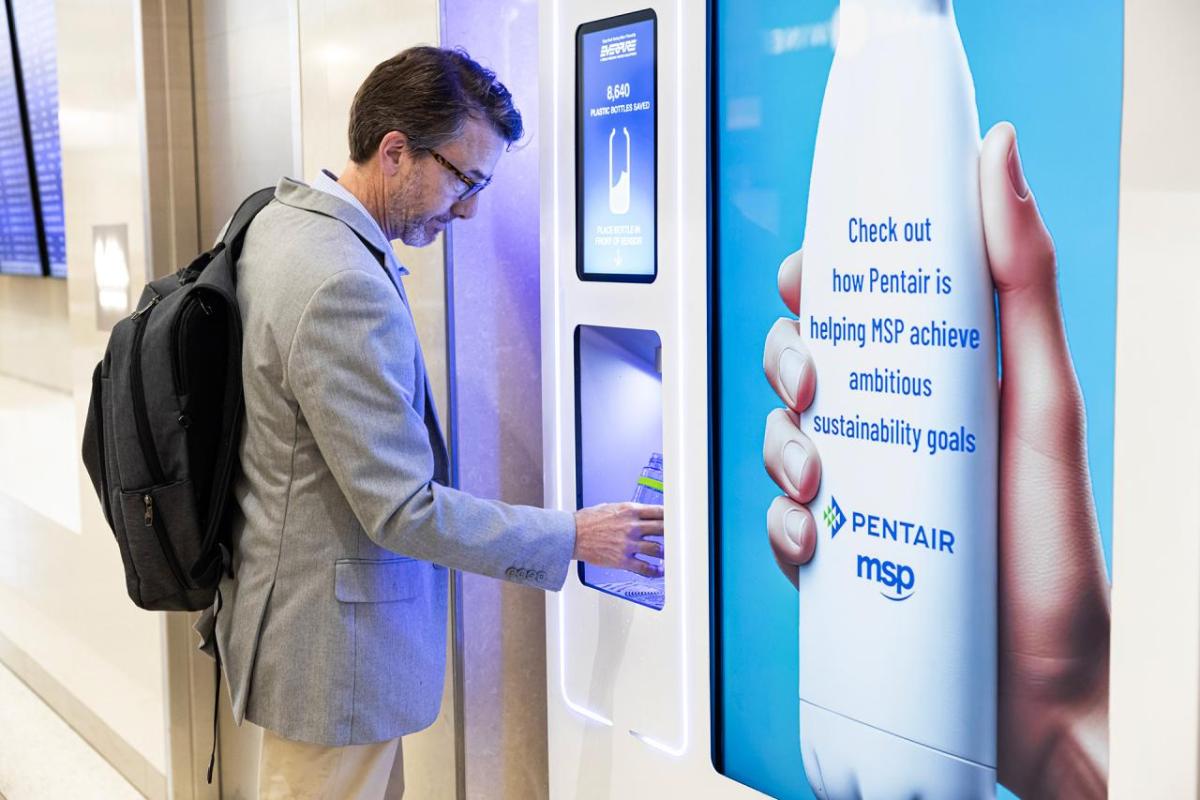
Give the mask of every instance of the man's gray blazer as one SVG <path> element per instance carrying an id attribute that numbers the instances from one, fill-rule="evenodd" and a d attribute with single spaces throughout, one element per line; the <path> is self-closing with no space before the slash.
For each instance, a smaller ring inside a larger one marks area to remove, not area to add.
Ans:
<path id="1" fill-rule="evenodd" d="M 240 513 L 233 527 L 233 577 L 222 580 L 215 633 L 238 724 L 246 718 L 289 739 L 329 745 L 381 742 L 426 727 L 436 719 L 443 690 L 448 567 L 552 589 L 562 587 L 574 546 L 574 522 L 570 513 L 485 501 L 447 487 L 447 453 L 432 403 L 423 358 L 392 250 L 377 226 L 349 202 L 285 178 L 248 230 L 238 268 L 238 299 L 244 324 L 243 371 L 246 415 L 240 447 L 241 475 L 234 488 Z M 210 608 L 196 625 L 207 651 L 213 648 L 213 612 Z"/>

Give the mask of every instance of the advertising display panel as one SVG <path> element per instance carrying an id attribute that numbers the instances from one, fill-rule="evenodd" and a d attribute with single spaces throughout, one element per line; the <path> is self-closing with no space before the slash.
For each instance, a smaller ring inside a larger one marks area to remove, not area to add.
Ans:
<path id="1" fill-rule="evenodd" d="M 961 4 L 923 0 L 721 3 L 714 19 L 714 255 L 713 278 L 714 764 L 733 779 L 778 798 L 1053 796 L 1065 774 L 1078 790 L 1096 790 L 1107 774 L 1106 751 L 1056 761 L 1107 737 L 1107 714 L 1118 176 L 1122 96 L 1123 4 Z"/>

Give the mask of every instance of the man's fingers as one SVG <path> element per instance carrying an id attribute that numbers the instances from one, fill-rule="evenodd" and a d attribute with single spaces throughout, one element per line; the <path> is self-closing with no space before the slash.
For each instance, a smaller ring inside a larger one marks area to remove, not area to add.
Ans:
<path id="1" fill-rule="evenodd" d="M 1050 450 L 1060 452 L 1080 435 L 1083 422 L 1080 394 L 1066 339 L 1057 288 L 1055 249 L 1023 172 L 1014 129 L 1010 123 L 998 123 L 987 135 L 981 148 L 980 181 L 984 229 L 990 268 L 999 299 L 1003 385 L 1002 426 L 1005 435 L 1043 444 Z"/>
<path id="2" fill-rule="evenodd" d="M 655 541 L 643 539 L 636 544 L 635 549 L 635 553 L 656 558 L 663 558 L 664 548 L 663 543 Z"/>
<path id="3" fill-rule="evenodd" d="M 664 506 L 656 504 L 650 504 L 630 503 L 639 519 L 645 519 L 650 520 L 655 519 L 662 520 L 664 517 Z"/>
<path id="4" fill-rule="evenodd" d="M 763 367 L 766 377 L 778 396 L 794 411 L 801 412 L 811 404 L 815 391 L 815 373 L 808 350 L 800 334 L 797 320 L 781 318 L 776 321 L 768 335 L 764 346 Z"/>
<path id="5" fill-rule="evenodd" d="M 784 259 L 780 266 L 777 278 L 779 291 L 781 298 L 793 315 L 799 316 L 803 251 L 801 248 Z"/>
<path id="6" fill-rule="evenodd" d="M 647 536 L 662 536 L 664 533 L 664 520 L 660 519 L 649 519 L 647 520 L 640 520 L 632 530 L 631 532 L 634 538 L 639 540 Z"/>
<path id="7" fill-rule="evenodd" d="M 660 577 L 664 574 L 662 568 L 658 566 L 632 557 L 624 567 L 628 571 L 634 572 L 645 577 L 654 578 Z"/>
<path id="8" fill-rule="evenodd" d="M 768 472 L 777 485 L 793 500 L 799 503 L 808 502 L 814 497 L 819 486 L 821 468 L 819 456 L 814 445 L 808 437 L 800 431 L 795 416 L 782 409 L 777 409 L 768 415 L 764 438 L 763 461 Z"/>
<path id="9" fill-rule="evenodd" d="M 814 553 L 816 544 L 816 526 L 808 509 L 785 497 L 777 497 L 769 508 L 767 519 L 768 538 L 777 563 L 784 574 L 794 585 L 798 585 L 798 567 L 810 561 Z"/>

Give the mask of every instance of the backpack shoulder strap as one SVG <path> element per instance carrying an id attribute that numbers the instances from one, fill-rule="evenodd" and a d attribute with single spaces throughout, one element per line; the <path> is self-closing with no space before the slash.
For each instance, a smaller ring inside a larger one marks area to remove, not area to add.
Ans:
<path id="1" fill-rule="evenodd" d="M 266 187 L 255 192 L 242 202 L 231 219 L 222 238 L 222 242 L 236 256 L 246 229 L 255 216 L 274 198 L 275 187 Z"/>
<path id="2" fill-rule="evenodd" d="M 267 187 L 254 192 L 241 203 L 221 233 L 221 238 L 212 249 L 203 253 L 190 265 L 181 272 L 181 283 L 201 277 L 201 283 L 226 291 L 232 299 L 237 280 L 236 270 L 246 230 L 259 212 L 269 204 L 274 197 L 275 188 Z"/>

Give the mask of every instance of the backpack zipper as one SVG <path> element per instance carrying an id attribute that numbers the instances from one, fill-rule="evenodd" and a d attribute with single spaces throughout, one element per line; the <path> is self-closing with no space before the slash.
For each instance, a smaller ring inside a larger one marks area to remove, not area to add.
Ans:
<path id="1" fill-rule="evenodd" d="M 141 347 L 149 315 L 161 299 L 162 295 L 157 295 L 149 304 L 131 315 L 131 319 L 136 325 L 132 346 L 131 373 L 131 388 L 138 439 L 154 485 L 161 485 L 166 480 L 149 426 L 143 391 L 143 380 L 141 364 Z M 153 527 L 169 569 L 181 588 L 186 590 L 189 586 L 184 580 L 177 556 L 162 526 L 159 516 L 154 513 L 154 499 L 147 491 L 143 496 L 145 527 Z"/>
<path id="2" fill-rule="evenodd" d="M 184 330 L 190 321 L 190 317 L 193 312 L 193 307 L 188 305 L 181 311 L 180 319 L 173 332 L 172 351 L 172 374 L 174 387 L 176 395 L 182 397 L 188 390 L 188 376 L 186 372 L 186 359 L 183 352 L 183 348 L 185 340 Z"/>
<path id="3" fill-rule="evenodd" d="M 143 495 L 144 513 L 144 527 L 152 527 L 163 551 L 168 567 L 181 588 L 187 589 L 188 585 L 184 579 L 173 548 L 161 525 L 159 518 L 154 512 L 154 500 L 152 495 L 148 492 Z"/>
<path id="4" fill-rule="evenodd" d="M 156 294 L 146 306 L 136 310 L 130 315 L 130 319 L 135 322 L 139 320 L 145 315 L 147 314 L 162 300 L 163 296 Z"/>
<path id="5" fill-rule="evenodd" d="M 142 360 L 141 346 L 147 323 L 149 313 L 162 297 L 157 295 L 151 303 L 131 316 L 136 326 L 132 346 L 131 375 L 131 386 L 135 421 L 139 443 L 151 475 L 153 483 L 157 485 L 163 483 L 165 479 L 160 461 L 149 426 L 143 391 Z"/>

